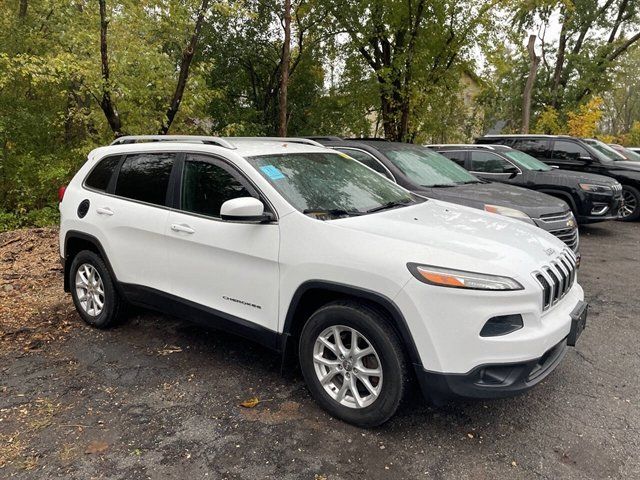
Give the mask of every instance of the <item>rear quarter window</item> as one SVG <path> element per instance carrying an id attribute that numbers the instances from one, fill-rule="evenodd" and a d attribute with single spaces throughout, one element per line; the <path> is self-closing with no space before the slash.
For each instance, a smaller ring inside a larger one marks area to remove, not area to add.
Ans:
<path id="1" fill-rule="evenodd" d="M 116 169 L 120 161 L 121 157 L 119 156 L 112 156 L 100 160 L 87 177 L 85 181 L 85 186 L 92 189 L 100 191 L 106 191 L 112 176 Z"/>

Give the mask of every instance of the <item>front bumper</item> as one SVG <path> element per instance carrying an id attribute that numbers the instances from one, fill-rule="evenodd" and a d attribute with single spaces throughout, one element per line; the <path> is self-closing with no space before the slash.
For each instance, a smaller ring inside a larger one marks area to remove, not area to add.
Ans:
<path id="1" fill-rule="evenodd" d="M 587 224 L 616 219 L 618 216 L 618 212 L 624 201 L 620 192 L 613 195 L 607 195 L 591 193 L 587 195 L 581 209 L 576 215 L 576 219 L 579 224 Z"/>
<path id="2" fill-rule="evenodd" d="M 416 371 L 423 395 L 435 405 L 442 405 L 456 399 L 469 398 L 484 399 L 508 397 L 523 393 L 532 388 L 543 380 L 559 365 L 567 350 L 567 340 L 563 340 L 544 353 L 541 357 L 529 361 L 507 364 L 492 364 L 478 366 L 466 374 L 445 374 L 421 369 Z"/>

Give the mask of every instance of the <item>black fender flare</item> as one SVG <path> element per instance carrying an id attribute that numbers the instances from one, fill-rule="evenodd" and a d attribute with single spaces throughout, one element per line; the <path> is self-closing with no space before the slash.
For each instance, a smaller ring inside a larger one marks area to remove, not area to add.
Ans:
<path id="1" fill-rule="evenodd" d="M 412 335 L 403 314 L 393 301 L 384 295 L 374 291 L 359 287 L 323 280 L 309 280 L 301 284 L 296 290 L 289 305 L 282 330 L 280 350 L 281 350 L 284 362 L 292 343 L 290 339 L 295 315 L 300 301 L 304 294 L 310 290 L 316 289 L 358 298 L 379 305 L 389 313 L 394 326 L 399 333 L 409 359 L 415 367 L 422 368 L 422 363 Z"/>
<path id="2" fill-rule="evenodd" d="M 570 192 L 562 190 L 549 188 L 544 188 L 537 190 L 541 193 L 547 194 L 563 200 L 569 204 L 569 206 L 576 216 L 578 213 L 578 209 L 572 194 Z"/>
<path id="3" fill-rule="evenodd" d="M 120 293 L 122 293 L 119 283 L 104 249 L 100 241 L 95 236 L 82 232 L 74 230 L 69 230 L 65 235 L 62 262 L 63 260 L 64 280 L 64 292 L 70 292 L 70 285 L 69 272 L 71 265 L 71 259 L 68 258 L 68 248 L 69 240 L 78 239 L 92 244 L 97 250 L 103 260 L 104 261 L 116 287 Z"/>

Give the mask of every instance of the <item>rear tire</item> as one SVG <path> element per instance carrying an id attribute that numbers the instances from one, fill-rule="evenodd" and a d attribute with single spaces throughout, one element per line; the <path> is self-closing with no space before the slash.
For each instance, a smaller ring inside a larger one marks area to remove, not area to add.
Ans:
<path id="1" fill-rule="evenodd" d="M 74 304 L 79 314 L 86 323 L 94 327 L 104 329 L 117 324 L 123 315 L 124 303 L 117 291 L 108 269 L 102 258 L 93 251 L 83 250 L 74 257 L 69 273 L 69 284 Z"/>
<path id="2" fill-rule="evenodd" d="M 640 218 L 640 190 L 634 187 L 627 185 L 623 185 L 623 196 L 625 200 L 625 205 L 619 210 L 619 220 L 624 221 L 634 221 Z"/>
<path id="3" fill-rule="evenodd" d="M 366 304 L 353 301 L 338 301 L 327 304 L 312 314 L 302 330 L 299 345 L 299 356 L 302 373 L 313 398 L 330 414 L 349 423 L 362 427 L 372 427 L 380 425 L 388 420 L 395 414 L 407 391 L 409 377 L 403 349 L 398 336 L 382 313 Z M 336 335 L 341 339 L 337 342 Z"/>

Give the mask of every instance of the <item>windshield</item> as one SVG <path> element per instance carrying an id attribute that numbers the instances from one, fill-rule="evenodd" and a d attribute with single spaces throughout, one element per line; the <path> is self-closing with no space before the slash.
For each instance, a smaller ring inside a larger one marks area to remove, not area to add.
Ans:
<path id="1" fill-rule="evenodd" d="M 626 158 L 627 160 L 634 161 L 640 161 L 640 154 L 624 147 L 619 147 L 621 152 Z"/>
<path id="2" fill-rule="evenodd" d="M 443 156 L 426 148 L 407 145 L 400 146 L 391 144 L 380 148 L 394 165 L 399 169 L 412 181 L 419 185 L 428 187 L 439 186 L 452 186 L 467 183 L 481 183 L 478 179 L 454 162 Z"/>
<path id="3" fill-rule="evenodd" d="M 606 156 L 610 160 L 618 161 L 627 160 L 623 156 L 610 147 L 604 143 L 598 140 L 592 139 L 588 139 L 590 140 L 585 140 L 585 142 Z"/>
<path id="4" fill-rule="evenodd" d="M 326 153 L 301 153 L 281 154 L 247 157 L 247 161 L 296 209 L 317 218 L 346 216 L 363 214 L 403 205 L 416 203 L 410 193 L 359 162 L 343 154 L 332 152 Z"/>
<path id="5" fill-rule="evenodd" d="M 548 171 L 553 170 L 549 166 L 537 159 L 531 156 L 524 152 L 517 150 L 511 150 L 503 152 L 505 156 L 514 161 L 521 167 L 528 170 L 539 171 Z"/>

